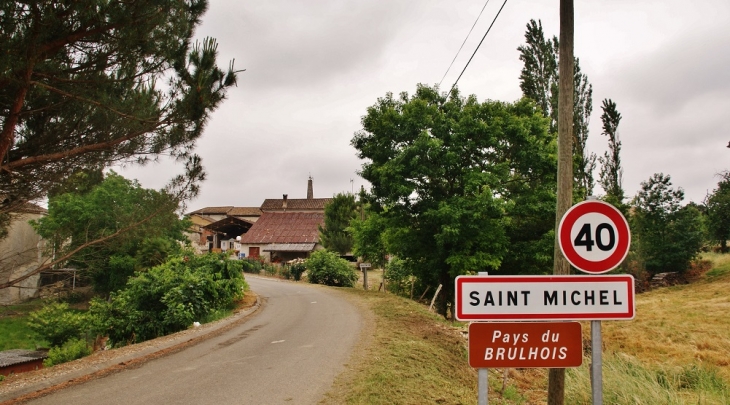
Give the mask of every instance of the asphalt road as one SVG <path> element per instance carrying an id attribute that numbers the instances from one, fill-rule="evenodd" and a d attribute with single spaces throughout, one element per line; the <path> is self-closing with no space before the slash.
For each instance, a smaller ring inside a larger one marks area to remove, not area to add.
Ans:
<path id="1" fill-rule="evenodd" d="M 362 323 L 362 319 L 356 307 L 336 292 L 321 287 L 246 276 L 251 288 L 264 299 L 262 309 L 242 324 L 221 335 L 197 344 L 182 351 L 106 377 L 68 388 L 30 402 L 34 404 L 201 404 L 316 404 L 330 387 L 336 375 L 342 371 L 358 338 Z"/>

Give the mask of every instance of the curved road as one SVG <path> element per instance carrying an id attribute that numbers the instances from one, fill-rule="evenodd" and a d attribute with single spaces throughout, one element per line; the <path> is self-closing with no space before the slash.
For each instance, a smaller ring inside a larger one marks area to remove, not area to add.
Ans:
<path id="1" fill-rule="evenodd" d="M 316 286 L 247 276 L 247 281 L 264 302 L 261 310 L 242 324 L 220 335 L 176 353 L 106 377 L 56 392 L 28 403 L 35 404 L 232 404 L 316 404 L 331 385 L 335 376 L 342 371 L 357 340 L 362 326 L 362 319 L 355 306 L 335 292 Z"/>

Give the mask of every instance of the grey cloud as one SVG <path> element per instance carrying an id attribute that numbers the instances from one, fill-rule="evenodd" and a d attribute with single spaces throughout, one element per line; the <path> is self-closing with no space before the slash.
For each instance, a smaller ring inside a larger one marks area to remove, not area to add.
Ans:
<path id="1" fill-rule="evenodd" d="M 238 53 L 237 64 L 248 70 L 240 79 L 241 85 L 251 89 L 262 88 L 273 91 L 281 87 L 289 88 L 310 87 L 337 80 L 348 74 L 373 67 L 400 27 L 394 11 L 404 6 L 398 2 L 345 2 L 315 1 L 311 2 L 267 1 L 263 2 L 232 2 L 224 9 L 212 9 L 205 21 L 205 31 L 215 33 L 216 29 L 230 40 L 230 32 L 234 27 L 216 27 L 226 21 L 230 25 L 231 17 L 235 18 L 235 46 L 227 45 L 228 52 Z"/>
<path id="2" fill-rule="evenodd" d="M 625 80 L 618 90 L 641 102 L 652 100 L 659 115 L 671 115 L 702 98 L 726 94 L 730 89 L 730 53 L 726 51 L 730 41 L 730 26 L 724 25 L 699 32 L 694 30 L 693 35 L 669 42 L 655 52 L 633 60 L 631 65 L 616 73 Z"/>

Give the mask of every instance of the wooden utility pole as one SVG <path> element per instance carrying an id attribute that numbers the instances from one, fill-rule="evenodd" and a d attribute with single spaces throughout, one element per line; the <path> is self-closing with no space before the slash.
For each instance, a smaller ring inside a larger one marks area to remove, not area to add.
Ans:
<path id="1" fill-rule="evenodd" d="M 574 36 L 574 11 L 573 0 L 560 0 L 559 68 L 558 131 L 558 164 L 557 181 L 556 236 L 554 250 L 554 275 L 570 274 L 570 265 L 563 256 L 558 243 L 558 224 L 564 214 L 572 206 L 573 182 L 573 163 L 572 148 L 573 136 L 574 56 L 573 52 Z M 565 369 L 550 369 L 548 385 L 548 405 L 564 405 L 564 396 Z"/>

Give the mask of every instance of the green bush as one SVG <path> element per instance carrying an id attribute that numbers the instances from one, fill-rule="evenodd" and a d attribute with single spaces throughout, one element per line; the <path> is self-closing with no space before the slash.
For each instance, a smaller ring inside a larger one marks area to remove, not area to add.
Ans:
<path id="1" fill-rule="evenodd" d="M 43 361 L 44 366 L 48 367 L 81 358 L 92 353 L 92 349 L 84 339 L 72 338 L 59 347 L 52 347 L 48 353 L 48 358 Z"/>
<path id="2" fill-rule="evenodd" d="M 404 295 L 410 292 L 411 284 L 413 277 L 411 269 L 405 265 L 404 261 L 396 257 L 391 260 L 387 264 L 384 276 L 388 284 L 388 290 L 396 294 Z"/>
<path id="3" fill-rule="evenodd" d="M 314 283 L 332 286 L 337 286 L 352 287 L 358 278 L 357 272 L 347 260 L 341 258 L 335 253 L 322 250 L 320 251 L 315 251 L 305 263 L 305 266 L 308 272 L 308 278 L 310 283 Z"/>
<path id="4" fill-rule="evenodd" d="M 280 273 L 279 272 L 280 267 L 278 265 L 272 264 L 268 264 L 268 263 L 263 265 L 263 268 L 266 275 L 271 276 L 275 276 Z"/>
<path id="5" fill-rule="evenodd" d="M 249 258 L 241 260 L 243 268 L 243 272 L 250 273 L 259 274 L 261 269 L 263 268 L 263 264 L 260 260 Z"/>
<path id="6" fill-rule="evenodd" d="M 223 254 L 206 254 L 208 255 L 176 257 L 171 259 L 166 263 L 130 278 L 124 289 L 112 294 L 109 301 L 97 299 L 92 300 L 89 312 L 92 319 L 92 330 L 98 334 L 107 335 L 115 345 L 144 341 L 186 329 L 195 321 L 202 321 L 211 313 L 223 308 L 230 307 L 234 301 L 241 299 L 247 286 L 242 273 L 242 261 L 229 259 Z"/>
<path id="7" fill-rule="evenodd" d="M 29 314 L 28 326 L 51 344 L 51 346 L 60 346 L 70 339 L 75 338 L 80 338 L 86 329 L 87 317 L 85 314 L 75 312 L 69 309 L 68 303 L 53 302 L 46 305 L 42 308 Z"/>

